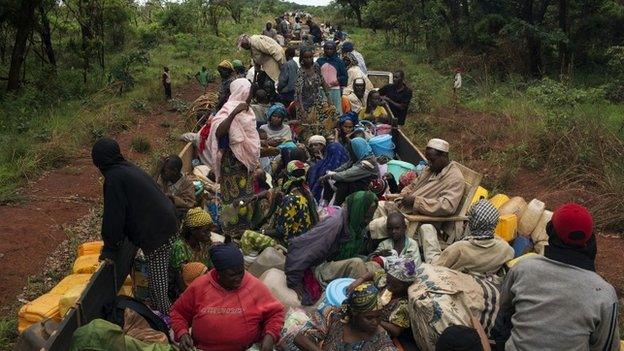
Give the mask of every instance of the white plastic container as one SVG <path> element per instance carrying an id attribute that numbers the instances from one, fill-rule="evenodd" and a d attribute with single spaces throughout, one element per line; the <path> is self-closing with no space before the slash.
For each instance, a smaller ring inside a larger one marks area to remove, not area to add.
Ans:
<path id="1" fill-rule="evenodd" d="M 499 209 L 500 216 L 511 215 L 516 215 L 520 219 L 522 213 L 527 205 L 526 201 L 521 197 L 517 196 L 512 198 L 501 206 Z"/>
<path id="2" fill-rule="evenodd" d="M 534 251 L 539 254 L 544 255 L 544 249 L 548 244 L 548 236 L 546 231 L 546 227 L 548 223 L 552 218 L 553 212 L 548 210 L 544 210 L 536 226 L 531 234 L 531 238 L 534 244 Z"/>
<path id="3" fill-rule="evenodd" d="M 536 227 L 545 209 L 545 203 L 536 199 L 531 200 L 522 213 L 519 219 L 518 228 L 518 234 L 524 236 L 530 236 L 533 231 Z"/>

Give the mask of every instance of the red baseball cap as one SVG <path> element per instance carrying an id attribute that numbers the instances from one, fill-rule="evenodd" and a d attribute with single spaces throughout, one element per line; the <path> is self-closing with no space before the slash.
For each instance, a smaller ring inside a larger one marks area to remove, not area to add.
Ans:
<path id="1" fill-rule="evenodd" d="M 591 237 L 593 232 L 593 220 L 591 215 L 585 207 L 575 203 L 569 203 L 561 206 L 554 211 L 551 221 L 554 230 L 556 234 L 564 244 L 580 246 L 585 246 Z"/>

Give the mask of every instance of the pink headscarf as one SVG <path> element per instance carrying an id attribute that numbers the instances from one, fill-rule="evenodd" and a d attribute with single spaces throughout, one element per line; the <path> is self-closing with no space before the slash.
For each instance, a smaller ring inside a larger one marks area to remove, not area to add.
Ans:
<path id="1" fill-rule="evenodd" d="M 250 108 L 249 110 L 240 112 L 233 120 L 229 130 L 229 146 L 235 157 L 246 166 L 249 172 L 253 172 L 259 163 L 260 151 L 260 139 L 256 127 L 256 120 L 255 115 Z M 206 155 L 218 181 L 220 180 L 221 162 L 223 151 L 219 149 L 216 133 L 219 126 L 231 113 L 240 103 L 245 103 L 251 91 L 251 84 L 246 78 L 240 78 L 233 81 L 230 85 L 230 95 L 228 100 L 211 120 L 211 126 L 209 138 L 206 142 Z"/>

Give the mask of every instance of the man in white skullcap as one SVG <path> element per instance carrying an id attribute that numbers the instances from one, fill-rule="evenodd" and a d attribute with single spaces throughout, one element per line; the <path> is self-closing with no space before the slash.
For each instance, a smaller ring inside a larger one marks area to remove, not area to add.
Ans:
<path id="1" fill-rule="evenodd" d="M 445 217 L 455 214 L 460 204 L 465 188 L 464 178 L 461 171 L 457 165 L 449 161 L 449 143 L 445 140 L 434 138 L 428 142 L 425 153 L 428 165 L 414 181 L 401 190 L 400 197 L 394 202 L 380 202 L 374 217 L 375 219 L 369 224 L 372 239 L 379 239 L 387 237 L 386 228 L 386 220 L 387 213 L 398 210 L 408 215 L 423 215 L 437 217 Z M 447 223 L 421 224 L 419 228 L 419 237 L 415 238 L 422 244 L 426 246 L 428 241 L 437 240 L 437 230 L 441 231 L 450 236 L 457 234 L 453 221 Z M 410 222 L 408 226 L 408 235 L 415 235 L 416 223 Z"/>

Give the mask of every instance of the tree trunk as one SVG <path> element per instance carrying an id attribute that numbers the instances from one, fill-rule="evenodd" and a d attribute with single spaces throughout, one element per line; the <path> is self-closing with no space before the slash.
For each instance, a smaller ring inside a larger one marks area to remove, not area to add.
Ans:
<path id="1" fill-rule="evenodd" d="M 44 48 L 44 50 L 50 64 L 56 68 L 56 61 L 55 54 L 53 49 L 52 42 L 50 26 L 47 14 L 42 3 L 39 7 L 39 11 L 41 16 L 41 24 L 42 24 L 41 28 L 40 33 Z"/>
<path id="2" fill-rule="evenodd" d="M 356 16 L 358 24 L 358 27 L 363 27 L 363 24 L 361 7 L 357 6 L 358 7 L 354 7 L 353 10 Z"/>
<path id="3" fill-rule="evenodd" d="M 559 26 L 562 32 L 568 37 L 568 19 L 568 0 L 559 0 Z M 560 72 L 562 75 L 565 74 L 567 65 L 567 50 L 568 50 L 566 42 L 562 41 L 559 44 L 560 68 Z"/>
<path id="4" fill-rule="evenodd" d="M 14 45 L 11 57 L 11 63 L 8 76 L 7 91 L 13 91 L 18 90 L 20 86 L 20 72 L 24 64 L 26 57 L 27 42 L 33 27 L 34 11 L 37 4 L 35 1 L 23 1 L 20 10 L 17 25 Z"/>

